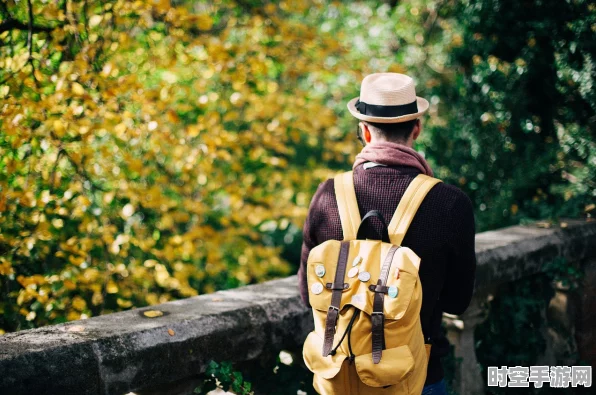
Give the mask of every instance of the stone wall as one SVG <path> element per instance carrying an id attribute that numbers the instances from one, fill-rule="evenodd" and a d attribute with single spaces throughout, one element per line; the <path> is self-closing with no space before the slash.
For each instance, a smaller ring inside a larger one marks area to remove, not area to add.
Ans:
<path id="1" fill-rule="evenodd" d="M 476 358 L 474 333 L 478 325 L 486 319 L 484 304 L 497 294 L 500 286 L 506 283 L 516 281 L 543 272 L 546 266 L 559 256 L 588 274 L 596 275 L 595 270 L 589 262 L 596 256 L 596 222 L 566 221 L 567 227 L 541 228 L 534 226 L 516 226 L 476 234 L 476 247 L 478 264 L 474 296 L 470 306 L 464 314 L 458 317 L 445 316 L 444 320 L 449 330 L 448 336 L 455 349 L 455 356 L 462 359 L 458 367 L 456 389 L 459 394 L 476 395 L 485 393 L 485 381 Z M 541 363 L 553 365 L 561 364 L 566 350 L 570 353 L 578 350 L 577 339 L 583 341 L 582 355 L 596 354 L 596 342 L 589 343 L 596 335 L 596 326 L 589 324 L 594 322 L 594 316 L 590 307 L 596 304 L 593 283 L 588 282 L 586 275 L 581 286 L 574 294 L 554 283 L 555 293 L 545 314 L 550 323 L 546 328 L 547 349 L 541 359 Z M 586 321 L 578 324 L 583 325 L 579 331 L 576 327 L 579 311 L 582 311 Z"/>
<path id="2" fill-rule="evenodd" d="M 288 278 L 139 309 L 0 336 L 0 394 L 121 394 L 142 389 L 161 388 L 186 388 L 182 383 L 195 379 L 203 371 L 210 360 L 245 362 L 265 357 L 283 349 L 298 350 L 312 326 L 310 311 L 302 306 L 298 294 L 296 276 Z M 585 358 L 594 362 L 595 349 L 596 260 L 596 222 L 568 221 L 568 227 L 543 229 L 532 226 L 516 226 L 478 234 L 476 239 L 478 264 L 475 298 L 469 310 L 461 317 L 446 317 L 450 330 L 449 336 L 456 348 L 456 355 L 462 358 L 458 376 L 459 394 L 481 394 L 484 386 L 474 352 L 474 327 L 483 320 L 482 303 L 499 285 L 544 271 L 544 265 L 556 257 L 564 257 L 571 262 L 585 262 L 584 291 L 571 309 L 568 298 L 559 295 L 558 304 L 574 318 L 570 327 Z M 148 310 L 163 311 L 163 316 L 148 319 L 143 313 Z"/>

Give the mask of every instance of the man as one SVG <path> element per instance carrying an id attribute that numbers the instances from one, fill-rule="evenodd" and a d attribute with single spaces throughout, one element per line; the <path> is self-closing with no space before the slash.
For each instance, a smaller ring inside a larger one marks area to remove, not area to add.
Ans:
<path id="1" fill-rule="evenodd" d="M 472 296 L 476 264 L 475 251 L 475 223 L 472 203 L 466 194 L 454 186 L 439 182 L 429 192 L 420 206 L 401 244 L 412 249 L 421 259 L 419 271 L 423 293 L 421 316 L 422 327 L 425 338 L 433 340 L 425 385 L 423 393 L 446 394 L 443 369 L 440 358 L 448 352 L 448 343 L 441 329 L 441 313 L 462 314 L 468 306 Z M 419 117 L 429 109 L 428 101 L 416 96 L 413 80 L 406 75 L 394 73 L 379 73 L 367 76 L 362 83 L 360 97 L 348 102 L 348 110 L 358 119 L 358 137 L 364 147 L 353 165 L 355 191 L 361 217 L 371 210 L 379 210 L 385 219 L 390 220 L 409 183 L 420 173 L 434 176 L 426 160 L 411 147 L 422 131 Z M 310 307 L 305 266 L 311 249 L 329 239 L 342 240 L 343 236 L 334 189 L 334 180 L 330 179 L 320 184 L 312 200 L 304 227 L 300 270 L 298 274 L 301 297 L 306 305 Z M 382 223 L 369 221 L 365 224 L 367 238 L 380 239 Z"/>

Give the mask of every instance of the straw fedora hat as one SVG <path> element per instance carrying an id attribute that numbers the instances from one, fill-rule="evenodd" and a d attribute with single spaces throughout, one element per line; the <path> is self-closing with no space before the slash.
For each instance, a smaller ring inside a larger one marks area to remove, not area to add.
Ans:
<path id="1" fill-rule="evenodd" d="M 407 75 L 396 73 L 374 73 L 366 76 L 363 80 L 361 85 L 360 96 L 349 101 L 347 105 L 348 109 L 353 116 L 361 120 L 378 123 L 396 123 L 409 121 L 417 118 L 426 112 L 429 107 L 429 103 L 426 99 L 416 96 L 415 88 L 413 79 Z"/>

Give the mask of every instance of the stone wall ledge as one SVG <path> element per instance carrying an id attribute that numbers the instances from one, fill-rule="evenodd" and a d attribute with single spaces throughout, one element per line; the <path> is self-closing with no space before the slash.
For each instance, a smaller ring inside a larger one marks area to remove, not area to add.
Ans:
<path id="1" fill-rule="evenodd" d="M 144 388 L 150 388 L 194 377 L 203 371 L 210 360 L 244 362 L 257 359 L 283 349 L 298 349 L 312 326 L 310 311 L 302 305 L 298 293 L 296 275 L 287 278 L 138 309 L 0 336 L 0 394 L 121 394 Z M 533 226 L 515 226 L 476 234 L 478 267 L 477 271 L 476 292 L 481 293 L 494 286 L 540 272 L 546 264 L 559 255 L 575 262 L 596 256 L 596 222 L 569 220 L 566 228 L 555 227 L 544 229 Z M 155 318 L 147 318 L 142 313 L 147 310 L 161 310 L 165 315 Z"/>

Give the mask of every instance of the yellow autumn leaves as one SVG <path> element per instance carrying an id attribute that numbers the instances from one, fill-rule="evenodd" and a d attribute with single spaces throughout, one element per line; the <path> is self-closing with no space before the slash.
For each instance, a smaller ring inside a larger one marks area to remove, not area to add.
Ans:
<path id="1" fill-rule="evenodd" d="M 7 70 L 0 78 L 0 230 L 0 329 L 9 331 L 154 304 L 290 274 L 293 268 L 281 252 L 299 248 L 300 230 L 313 189 L 333 172 L 323 162 L 345 163 L 356 147 L 325 138 L 327 131 L 337 127 L 337 116 L 311 88 L 329 75 L 321 70 L 319 62 L 344 50 L 331 35 L 319 35 L 301 21 L 310 8 L 303 2 L 283 2 L 241 13 L 234 2 L 173 5 L 168 1 L 114 1 L 70 2 L 71 19 L 52 4 L 34 0 L 35 26 L 57 26 L 50 32 L 34 31 L 29 63 L 26 30 L 0 33 L 3 44 L 9 38 L 19 45 L 0 45 L 2 63 Z M 11 18 L 27 18 L 26 4 L 10 3 Z"/>

